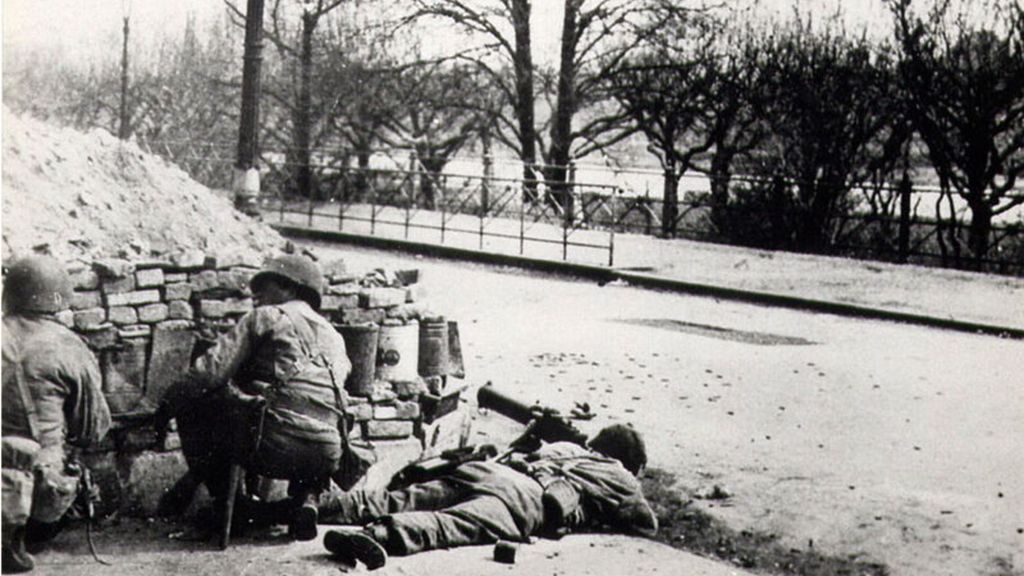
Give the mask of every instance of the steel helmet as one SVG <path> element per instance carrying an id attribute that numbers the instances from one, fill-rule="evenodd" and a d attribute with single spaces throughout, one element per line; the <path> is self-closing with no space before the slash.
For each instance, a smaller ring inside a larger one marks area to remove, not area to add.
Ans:
<path id="1" fill-rule="evenodd" d="M 614 424 L 604 428 L 592 439 L 588 443 L 589 447 L 605 456 L 619 460 L 625 468 L 635 475 L 639 474 L 647 462 L 647 458 L 645 444 L 641 435 L 631 427 L 620 424 Z"/>
<path id="2" fill-rule="evenodd" d="M 308 303 L 313 309 L 318 310 L 320 306 L 324 278 L 319 266 L 309 258 L 299 255 L 289 254 L 269 259 L 265 263 L 263 269 L 251 278 L 250 286 L 254 292 L 261 282 L 271 278 L 284 279 L 290 281 L 298 288 L 299 296 Z"/>
<path id="3" fill-rule="evenodd" d="M 35 255 L 19 259 L 10 265 L 4 280 L 3 297 L 3 307 L 5 311 L 14 312 L 23 311 L 27 312 L 54 313 L 63 311 L 70 307 L 73 294 L 73 287 L 69 276 L 64 267 L 57 259 L 47 256 Z"/>

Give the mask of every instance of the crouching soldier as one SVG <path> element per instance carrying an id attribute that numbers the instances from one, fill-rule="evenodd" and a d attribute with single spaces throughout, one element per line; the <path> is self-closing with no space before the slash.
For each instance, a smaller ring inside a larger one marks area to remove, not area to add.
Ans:
<path id="1" fill-rule="evenodd" d="M 530 535 L 559 536 L 574 531 L 600 529 L 650 536 L 657 530 L 657 520 L 644 497 L 637 477 L 647 462 L 643 439 L 632 428 L 617 424 L 604 429 L 584 447 L 566 441 L 543 444 L 533 451 L 500 461 L 470 462 L 460 465 L 448 475 L 398 490 L 358 490 L 345 493 L 332 493 L 321 501 L 321 522 L 364 525 L 361 530 L 326 532 L 323 545 L 338 559 L 351 565 L 360 560 L 371 570 L 383 566 L 388 555 L 406 555 L 432 549 L 491 543 L 502 540 L 527 541 Z"/>
<path id="2" fill-rule="evenodd" d="M 348 399 L 342 387 L 351 368 L 343 338 L 319 313 L 323 277 L 316 263 L 301 255 L 287 255 L 271 259 L 250 281 L 256 307 L 197 360 L 189 374 L 169 389 L 158 413 L 158 421 L 176 417 L 184 454 L 192 475 L 206 485 L 219 511 L 224 509 L 232 461 L 242 463 L 248 471 L 265 477 L 289 480 L 289 532 L 297 540 L 311 540 L 317 536 L 317 499 L 337 467 L 342 449 L 340 423 Z M 236 517 L 245 521 L 246 508 L 236 508 Z"/>
<path id="3" fill-rule="evenodd" d="M 34 567 L 34 560 L 25 548 L 41 544 L 58 533 L 62 519 L 77 495 L 81 471 L 65 447 L 84 448 L 101 440 L 111 426 L 110 412 L 101 390 L 101 378 L 96 359 L 80 338 L 56 320 L 55 314 L 69 308 L 72 295 L 71 281 L 58 261 L 48 257 L 32 256 L 13 262 L 5 279 L 3 293 L 2 376 L 2 571 L 7 574 L 28 571 Z"/>

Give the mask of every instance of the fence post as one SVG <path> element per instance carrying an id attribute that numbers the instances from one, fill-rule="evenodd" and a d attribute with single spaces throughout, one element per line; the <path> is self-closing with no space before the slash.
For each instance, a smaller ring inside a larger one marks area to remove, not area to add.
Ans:
<path id="1" fill-rule="evenodd" d="M 608 266 L 613 268 L 614 262 L 614 255 L 615 235 L 615 231 L 613 226 L 609 233 L 609 251 Z"/>
<path id="2" fill-rule="evenodd" d="M 441 216 L 441 243 L 444 245 L 446 228 L 446 208 L 447 202 L 446 198 L 447 182 L 447 174 L 440 177 L 440 191 L 435 189 L 434 192 L 435 198 L 440 194 Z M 425 176 L 429 179 L 431 177 L 429 174 Z M 435 185 L 439 183 L 436 180 Z"/>
<path id="3" fill-rule="evenodd" d="M 521 197 L 520 201 L 519 212 L 519 254 L 524 255 L 524 245 L 525 223 L 525 216 L 524 212 L 525 202 L 525 198 Z M 526 191 L 524 188 L 524 194 Z"/>
<path id="4" fill-rule="evenodd" d="M 409 192 L 409 196 L 405 204 L 404 235 L 405 240 L 409 238 L 409 229 L 411 214 L 411 205 L 415 202 L 416 194 L 416 178 L 415 176 L 418 172 L 417 158 L 416 151 L 411 150 L 409 160 L 409 172 L 408 176 Z"/>
<path id="5" fill-rule="evenodd" d="M 899 227 L 898 250 L 898 263 L 905 263 L 908 261 L 910 240 L 910 220 L 912 187 L 912 183 L 907 172 L 905 170 L 899 188 L 900 198 L 900 214 Z"/>

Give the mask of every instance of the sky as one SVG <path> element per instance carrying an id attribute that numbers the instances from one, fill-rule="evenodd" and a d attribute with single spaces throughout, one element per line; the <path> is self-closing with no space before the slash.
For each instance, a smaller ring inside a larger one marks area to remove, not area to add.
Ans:
<path id="1" fill-rule="evenodd" d="M 201 22 L 223 16 L 224 8 L 223 0 L 1 0 L 3 25 L 3 46 L 8 47 L 45 47 L 58 50 L 68 58 L 92 58 L 95 54 L 119 53 L 122 16 L 130 10 L 132 37 L 138 41 L 181 33 L 190 12 Z M 807 10 L 830 10 L 841 3 L 851 25 L 876 27 L 888 21 L 881 0 L 797 0 Z M 560 29 L 562 0 L 533 0 L 533 29 L 539 59 L 544 59 L 544 52 L 553 53 Z M 785 13 L 790 10 L 793 0 L 758 0 L 765 11 Z M 750 5 L 753 0 L 745 0 L 735 5 Z M 236 4 L 244 8 L 245 0 L 237 0 Z M 552 39 L 545 45 L 544 38 Z"/>

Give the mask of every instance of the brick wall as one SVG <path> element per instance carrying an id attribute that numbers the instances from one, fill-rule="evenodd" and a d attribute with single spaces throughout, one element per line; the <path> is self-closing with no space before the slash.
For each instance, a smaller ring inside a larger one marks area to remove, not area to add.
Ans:
<path id="1" fill-rule="evenodd" d="M 69 270 L 76 290 L 72 308 L 60 316 L 61 321 L 80 334 L 97 356 L 103 377 L 103 390 L 114 416 L 115 428 L 102 445 L 93 450 L 89 458 L 105 494 L 114 500 L 108 507 L 151 513 L 160 494 L 185 469 L 176 435 L 173 430 L 161 446 L 154 446 L 151 418 L 165 389 L 189 367 L 194 346 L 208 345 L 254 307 L 249 282 L 262 263 L 243 256 L 209 256 L 197 251 L 151 260 L 100 260 Z M 429 313 L 418 299 L 418 271 L 376 271 L 359 276 L 350 273 L 341 261 L 320 262 L 328 282 L 322 300 L 321 313 L 335 324 L 368 323 L 391 326 L 417 322 Z M 378 443 L 427 437 L 421 401 L 438 401 L 428 390 L 438 392 L 442 384 L 436 377 L 408 382 L 375 381 L 369 394 L 351 398 L 349 412 L 357 423 L 352 436 Z"/>

